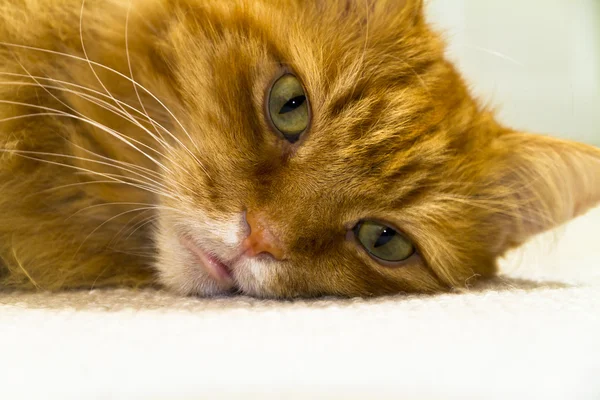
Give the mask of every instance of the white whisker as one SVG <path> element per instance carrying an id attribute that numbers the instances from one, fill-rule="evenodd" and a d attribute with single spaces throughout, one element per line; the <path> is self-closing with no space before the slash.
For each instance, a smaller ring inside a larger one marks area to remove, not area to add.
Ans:
<path id="1" fill-rule="evenodd" d="M 86 99 L 85 95 L 71 90 L 65 89 L 66 92 L 71 92 L 82 97 L 95 104 L 122 117 L 128 121 L 141 128 L 146 130 L 154 139 L 161 143 L 158 139 L 155 138 L 151 132 L 150 132 L 134 118 L 131 114 L 124 112 L 123 107 L 120 107 L 124 114 L 120 114 L 116 108 L 110 104 L 105 102 L 108 106 L 107 108 L 101 104 L 102 100 L 91 97 Z M 77 115 L 92 120 L 90 118 L 67 104 L 54 95 L 46 86 L 41 84 L 19 61 L 17 61 L 23 70 L 27 73 L 27 77 L 31 78 L 35 83 L 36 85 L 40 87 L 53 98 L 65 107 Z M 121 133 L 123 136 L 139 145 L 151 150 L 165 158 L 167 158 L 164 154 L 145 144 Z M 168 148 L 163 143 L 163 147 Z"/>
<path id="2" fill-rule="evenodd" d="M 134 230 L 124 239 L 126 240 L 130 239 L 135 233 L 151 223 L 154 223 L 160 218 L 156 216 L 151 216 L 146 218 L 141 221 L 136 225 L 134 225 Z"/>
<path id="3" fill-rule="evenodd" d="M 122 111 L 132 119 L 134 119 L 116 100 L 112 94 L 107 88 L 102 81 L 98 75 L 95 69 L 88 56 L 83 35 L 83 20 L 86 0 L 82 0 L 81 8 L 80 13 L 79 24 L 80 42 L 85 59 L 86 60 L 91 71 L 100 85 L 109 96 L 118 106 Z"/>
<path id="4" fill-rule="evenodd" d="M 110 99 L 110 96 L 97 90 L 73 83 L 48 77 L 20 74 L 16 73 L 2 72 L 0 70 L 0 75 L 28 78 L 35 78 L 35 80 L 45 80 L 62 85 L 66 85 L 72 87 L 92 93 L 95 95 Z M 94 96 L 77 91 L 68 89 L 61 86 L 56 86 L 44 85 L 44 87 L 54 90 L 58 90 L 74 94 L 91 101 L 90 99 L 97 101 L 106 106 L 106 108 L 118 115 L 124 117 L 124 113 L 115 106 Z M 134 112 L 144 119 L 156 126 L 165 132 L 171 134 L 167 128 L 151 117 L 127 103 L 120 100 L 116 99 L 117 103 L 118 103 Z M 39 86 L 28 82 L 22 82 L 12 82 L 34 86 Z M 162 146 L 169 146 L 165 141 Z M 137 120 L 138 118 L 133 117 Z"/>
<path id="5" fill-rule="evenodd" d="M 136 121 L 131 121 L 112 105 L 96 98 L 79 92 L 70 90 L 65 88 L 47 85 L 43 85 L 38 83 L 20 82 L 5 82 L 0 81 L 0 85 L 17 85 L 41 87 L 48 91 L 48 89 L 59 90 L 75 94 L 93 103 L 118 115 L 135 124 L 145 130 L 148 130 Z M 0 122 L 8 121 L 23 118 L 39 116 L 60 116 L 65 115 L 63 111 L 58 110 L 56 111 L 62 114 L 52 113 L 45 113 L 29 114 L 21 116 L 11 117 L 1 120 Z M 140 145 L 153 151 L 167 160 L 174 161 L 164 154 L 145 144 L 129 137 L 130 136 L 122 135 L 127 138 Z M 83 114 L 76 111 L 58 99 L 56 100 L 60 102 L 83 118 L 89 119 Z M 170 150 L 170 148 L 166 143 L 161 143 L 165 149 Z M 100 155 L 96 154 L 96 156 L 101 157 Z M 55 96 L 50 93 L 55 99 Z M 36 77 L 30 76 L 32 78 Z"/>
<path id="6" fill-rule="evenodd" d="M 146 131 L 149 135 L 159 143 L 163 143 L 163 146 L 166 147 L 164 144 L 164 139 L 161 137 L 160 139 L 147 129 L 140 124 L 121 104 L 113 95 L 108 89 L 98 75 L 88 55 L 83 35 L 83 20 L 85 5 L 85 0 L 82 0 L 79 25 L 80 41 L 84 55 L 90 69 L 95 77 L 97 81 L 107 94 L 110 98 L 118 107 L 122 111 L 124 115 L 127 119 Z"/>
<path id="7" fill-rule="evenodd" d="M 164 188 L 162 189 L 169 190 L 165 185 L 160 183 L 148 176 L 133 170 L 132 169 L 122 165 L 116 165 L 113 163 L 107 162 L 65 154 L 57 153 L 20 150 L 8 150 L 0 149 L 0 152 L 9 152 L 21 154 L 27 154 L 59 157 L 78 160 L 107 166 L 122 170 L 147 180 L 138 181 L 151 186 L 157 189 Z M 114 160 L 104 157 L 106 159 L 123 164 L 128 165 L 135 166 L 135 165 Z M 127 179 L 134 179 L 132 178 L 121 175 L 120 177 Z M 17 117 L 12 117 L 11 119 L 19 118 Z M 39 114 L 34 114 L 32 115 L 36 116 Z"/>
<path id="8" fill-rule="evenodd" d="M 106 178 L 111 180 L 117 182 L 137 188 L 162 196 L 171 198 L 177 201 L 177 197 L 154 188 L 147 182 L 138 180 L 130 177 L 126 177 L 119 175 L 103 173 L 96 171 L 63 163 L 48 160 L 41 158 L 32 157 L 25 154 L 19 154 L 23 151 L 4 149 L 0 149 L 0 152 L 9 153 L 13 153 L 21 157 L 35 161 L 44 162 L 49 164 L 73 169 L 94 175 Z M 138 182 L 139 184 L 124 181 L 123 179 L 128 179 L 134 182 Z"/>
<path id="9" fill-rule="evenodd" d="M 122 183 L 112 180 L 95 180 L 97 181 L 79 182 L 75 183 L 56 186 L 36 192 L 27 195 L 26 197 L 36 196 L 40 194 L 57 190 L 80 186 L 90 185 L 97 184 L 120 184 Z"/>
<path id="10" fill-rule="evenodd" d="M 83 208 L 79 210 L 67 217 L 65 221 L 70 219 L 75 216 L 85 211 L 97 208 L 105 207 L 110 206 L 145 206 L 150 208 L 148 209 L 163 209 L 171 211 L 179 211 L 174 208 L 163 206 L 147 203 L 131 202 L 110 202 L 106 203 L 96 204 L 89 206 Z"/>
<path id="11" fill-rule="evenodd" d="M 122 111 L 123 107 L 119 110 L 113 105 L 100 99 L 94 97 L 87 94 L 64 88 L 45 85 L 42 85 L 35 76 L 31 75 L 29 71 L 20 63 L 19 63 L 24 71 L 27 73 L 27 77 L 31 78 L 35 83 L 35 85 L 24 82 L 19 84 L 24 86 L 31 85 L 36 86 L 41 88 L 59 103 L 77 115 L 85 118 L 92 119 L 67 104 L 52 93 L 49 89 L 59 90 L 65 92 L 74 94 L 81 98 L 91 102 L 96 105 L 119 116 L 150 134 L 158 143 L 168 150 L 171 150 L 164 142 L 154 137 L 152 133 L 147 130 L 141 123 L 130 114 Z M 128 136 L 122 135 L 142 146 L 166 158 L 164 154 L 151 147 Z"/>
<path id="12" fill-rule="evenodd" d="M 0 103 L 15 105 L 17 105 L 39 109 L 47 111 L 60 113 L 62 117 L 70 118 L 85 122 L 105 132 L 123 142 L 139 152 L 162 168 L 170 173 L 174 173 L 162 163 L 142 150 L 134 144 L 125 136 L 116 131 L 88 118 L 82 117 L 48 107 L 47 107 L 26 103 L 4 100 L 0 100 Z"/>
<path id="13" fill-rule="evenodd" d="M 155 214 L 144 218 L 140 221 L 135 222 L 135 223 L 132 227 L 128 226 L 137 218 L 143 215 L 147 212 L 152 210 L 145 210 L 147 211 L 142 211 L 138 214 L 131 218 L 131 220 L 120 229 L 114 236 L 109 243 L 118 243 L 118 241 L 122 239 L 125 234 L 129 231 L 134 230 L 124 239 L 127 240 L 138 230 L 142 227 L 136 228 L 141 224 L 145 225 L 143 222 L 157 220 L 159 217 Z"/>
<path id="14" fill-rule="evenodd" d="M 127 80 L 135 85 L 154 99 L 157 103 L 163 107 L 194 145 L 198 148 L 197 144 L 195 142 L 185 127 L 166 105 L 144 86 L 133 80 L 129 77 L 114 69 L 100 63 L 71 54 L 56 51 L 48 49 L 41 48 L 5 42 L 0 41 L 0 45 L 17 48 L 48 53 L 87 62 L 93 65 L 107 70 Z M 206 169 L 200 160 L 175 136 L 172 133 L 168 132 L 170 136 L 190 154 L 207 176 L 211 179 Z"/>
<path id="15" fill-rule="evenodd" d="M 162 180 L 163 176 L 158 173 L 147 168 L 126 162 L 117 160 L 107 157 L 101 155 L 84 148 L 74 143 L 69 141 L 73 146 L 78 148 L 85 152 L 94 156 L 112 163 L 122 164 L 129 168 L 132 168 L 154 176 L 154 180 L 150 175 L 145 177 L 152 182 L 158 183 L 155 179 Z M 179 185 L 191 192 L 194 192 L 189 186 L 179 183 Z"/>
<path id="16" fill-rule="evenodd" d="M 135 212 L 143 211 L 157 208 L 153 206 L 151 207 L 142 207 L 120 213 L 108 219 L 102 223 L 91 232 L 87 235 L 73 255 L 73 260 L 76 257 L 81 249 L 85 244 L 89 238 L 93 235 L 104 226 L 114 220 L 122 216 Z"/>
<path id="17" fill-rule="evenodd" d="M 96 78 L 102 87 L 113 100 L 115 99 L 105 86 L 97 74 L 87 54 L 83 37 L 83 18 L 86 0 L 82 0 L 79 26 L 81 46 L 86 60 Z M 149 94 L 169 113 L 185 132 L 189 139 L 195 146 L 197 150 L 199 148 L 185 128 L 164 104 L 148 91 Z M 204 169 L 202 162 L 182 143 L 179 140 L 179 144 L 183 146 L 201 167 Z M 118 73 L 127 79 L 137 88 L 138 83 L 133 78 L 133 76 L 127 78 L 124 74 Z M 127 52 L 128 61 L 130 60 L 128 50 Z M 127 22 L 129 17 L 129 10 L 127 16 Z M 139 86 L 145 90 L 141 85 Z M 208 175 L 207 171 L 204 172 Z"/>
<path id="18" fill-rule="evenodd" d="M 507 55 L 494 50 L 474 45 L 466 44 L 463 46 L 468 47 L 474 49 L 478 51 L 486 53 L 495 56 L 499 58 L 510 62 L 521 67 L 524 67 L 524 64 L 517 60 Z"/>
<path id="19" fill-rule="evenodd" d="M 57 157 L 82 161 L 121 169 L 134 175 L 147 180 L 148 181 L 139 181 L 145 184 L 150 185 L 157 189 L 161 189 L 169 190 L 165 185 L 154 180 L 144 175 L 130 169 L 123 167 L 119 166 L 115 166 L 114 164 L 102 161 L 65 154 L 48 152 L 43 152 L 20 150 L 15 150 L 12 152 L 23 154 L 44 156 Z M 120 176 L 127 179 L 134 179 L 130 177 Z"/>
<path id="20" fill-rule="evenodd" d="M 133 71 L 129 49 L 129 21 L 132 3 L 132 0 L 129 0 L 128 9 L 127 8 L 125 27 L 125 41 L 127 62 L 130 75 L 132 81 L 135 81 L 133 74 Z M 157 128 L 152 121 L 147 111 L 139 93 L 137 86 L 134 83 L 133 86 L 134 90 L 139 103 L 144 113 L 148 118 L 150 122 L 153 126 L 157 134 L 164 140 L 163 136 L 160 133 Z"/>
<path id="21" fill-rule="evenodd" d="M 152 181 L 156 181 L 153 179 L 162 179 L 162 175 L 150 169 L 127 162 L 118 160 L 108 157 L 101 155 L 67 140 L 72 146 L 77 148 L 86 153 L 99 158 L 108 162 L 113 163 L 120 165 L 139 171 L 144 174 L 148 174 L 146 177 Z"/>

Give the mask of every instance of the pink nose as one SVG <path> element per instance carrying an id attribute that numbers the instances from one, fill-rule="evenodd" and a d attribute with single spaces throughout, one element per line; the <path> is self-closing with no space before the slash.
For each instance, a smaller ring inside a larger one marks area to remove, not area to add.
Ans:
<path id="1" fill-rule="evenodd" d="M 281 240 L 269 228 L 264 217 L 251 211 L 247 211 L 246 216 L 246 220 L 250 228 L 250 234 L 244 241 L 242 245 L 245 251 L 245 254 L 252 257 L 265 253 L 269 254 L 278 260 L 283 260 L 285 257 L 285 252 Z"/>

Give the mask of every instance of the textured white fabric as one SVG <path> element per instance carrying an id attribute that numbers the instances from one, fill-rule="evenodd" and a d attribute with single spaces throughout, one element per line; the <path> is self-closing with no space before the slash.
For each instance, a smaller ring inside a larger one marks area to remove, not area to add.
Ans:
<path id="1" fill-rule="evenodd" d="M 469 293 L 434 296 L 400 296 L 366 300 L 327 299 L 290 302 L 262 301 L 246 298 L 212 299 L 181 298 L 160 292 L 115 290 L 53 294 L 0 294 L 0 339 L 4 347 L 0 356 L 0 397 L 4 399 L 253 399 L 600 399 L 600 268 L 597 264 L 600 260 L 600 210 L 596 210 L 555 233 L 544 236 L 510 256 L 502 265 L 506 275 Z"/>

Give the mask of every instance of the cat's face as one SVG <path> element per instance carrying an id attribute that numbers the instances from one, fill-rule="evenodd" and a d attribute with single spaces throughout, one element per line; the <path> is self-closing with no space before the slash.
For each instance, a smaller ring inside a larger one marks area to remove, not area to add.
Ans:
<path id="1" fill-rule="evenodd" d="M 468 284 L 472 277 L 492 275 L 498 255 L 539 229 L 521 229 L 522 208 L 530 208 L 524 183 L 510 180 L 520 172 L 507 154 L 520 139 L 510 139 L 514 134 L 504 130 L 471 99 L 456 71 L 444 60 L 442 43 L 426 28 L 419 1 L 242 1 L 175 1 L 157 52 L 178 99 L 171 104 L 180 120 L 172 125 L 180 140 L 165 163 L 172 172 L 164 179 L 174 196 L 160 200 L 174 211 L 163 210 L 157 237 L 160 256 L 157 265 L 163 285 L 185 294 L 219 294 L 234 290 L 256 296 L 371 295 L 418 291 L 432 292 Z"/>

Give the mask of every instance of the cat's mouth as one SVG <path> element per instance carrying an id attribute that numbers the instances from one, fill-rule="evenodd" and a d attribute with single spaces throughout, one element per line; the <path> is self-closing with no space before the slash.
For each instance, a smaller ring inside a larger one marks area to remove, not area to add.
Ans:
<path id="1" fill-rule="evenodd" d="M 180 239 L 185 248 L 193 255 L 196 260 L 212 278 L 224 288 L 229 289 L 233 288 L 235 284 L 231 268 L 220 260 L 215 256 L 205 251 L 191 239 L 187 237 L 181 237 Z"/>

